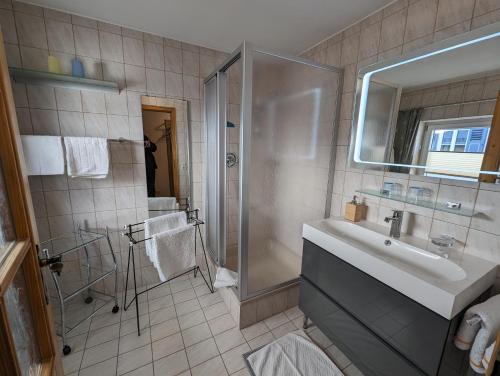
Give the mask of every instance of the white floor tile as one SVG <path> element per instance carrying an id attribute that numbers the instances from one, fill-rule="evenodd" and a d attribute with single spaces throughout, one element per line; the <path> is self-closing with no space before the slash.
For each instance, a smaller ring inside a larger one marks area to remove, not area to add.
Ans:
<path id="1" fill-rule="evenodd" d="M 268 327 L 271 330 L 275 328 L 288 322 L 289 320 L 287 316 L 283 313 L 278 313 L 280 314 L 275 315 L 264 320 L 264 322 Z"/>
<path id="2" fill-rule="evenodd" d="M 182 335 L 184 342 L 185 347 L 189 347 L 195 344 L 204 340 L 212 337 L 212 334 L 208 325 L 205 321 L 204 323 L 197 325 L 182 331 Z"/>
<path id="3" fill-rule="evenodd" d="M 226 314 L 211 320 L 208 322 L 213 335 L 216 335 L 225 331 L 232 328 L 236 327 L 236 324 L 230 314 Z"/>
<path id="4" fill-rule="evenodd" d="M 184 344 L 180 333 L 177 333 L 170 336 L 161 339 L 152 343 L 153 356 L 153 360 L 157 360 L 161 358 L 172 354 L 184 349 Z"/>
<path id="5" fill-rule="evenodd" d="M 189 366 L 186 354 L 184 350 L 178 352 L 160 359 L 154 362 L 154 370 L 156 375 L 167 376 L 174 376 L 179 374 L 184 371 L 188 371 L 186 375 L 189 375 Z"/>
<path id="6" fill-rule="evenodd" d="M 152 341 L 156 341 L 160 339 L 171 335 L 176 333 L 180 331 L 180 327 L 177 319 L 175 317 L 174 319 L 168 320 L 155 325 L 151 326 L 151 337 Z"/>
<path id="7" fill-rule="evenodd" d="M 98 363 L 86 368 L 82 368 L 79 373 L 79 376 L 116 376 L 117 360 L 117 356 L 107 360 L 100 363 Z"/>
<path id="8" fill-rule="evenodd" d="M 81 352 L 71 352 L 71 353 L 67 355 L 62 357 L 63 366 L 65 374 L 69 374 L 76 371 L 79 371 L 84 352 L 80 351 Z"/>
<path id="9" fill-rule="evenodd" d="M 249 341 L 265 333 L 269 332 L 269 330 L 267 326 L 262 322 L 257 323 L 241 330 L 246 340 Z"/>
<path id="10" fill-rule="evenodd" d="M 123 375 L 126 376 L 154 376 L 153 363 L 151 363 L 125 374 Z M 98 376 L 96 375 L 95 375 L 93 376 Z"/>
<path id="11" fill-rule="evenodd" d="M 245 367 L 245 363 L 242 355 L 250 351 L 250 347 L 245 343 L 223 354 L 222 355 L 223 360 L 227 370 L 230 374 L 240 370 Z"/>
<path id="12" fill-rule="evenodd" d="M 186 351 L 190 367 L 193 367 L 202 363 L 220 354 L 213 338 L 210 338 L 187 348 Z"/>
<path id="13" fill-rule="evenodd" d="M 198 310 L 178 317 L 178 319 L 181 330 L 184 330 L 194 326 L 202 323 L 206 321 L 205 317 L 202 311 Z"/>
<path id="14" fill-rule="evenodd" d="M 134 370 L 152 362 L 152 357 L 151 346 L 149 344 L 145 346 L 131 351 L 120 355 L 118 357 L 117 375 L 121 375 Z"/>
<path id="15" fill-rule="evenodd" d="M 217 355 L 217 357 L 211 359 L 195 367 L 191 368 L 191 372 L 192 376 L 221 376 L 228 375 L 224 364 L 221 357 Z"/>
<path id="16" fill-rule="evenodd" d="M 103 362 L 103 361 L 117 356 L 118 352 L 118 340 L 116 339 L 90 348 L 85 349 L 83 358 L 81 368 L 85 368 L 97 363 Z"/>
<path id="17" fill-rule="evenodd" d="M 198 301 L 198 299 L 193 299 L 185 302 L 180 303 L 176 305 L 175 306 L 176 311 L 178 316 L 184 315 L 201 309 L 201 307 Z"/>
<path id="18" fill-rule="evenodd" d="M 271 332 L 268 332 L 255 338 L 249 341 L 248 342 L 248 343 L 252 350 L 258 349 L 259 348 L 275 340 L 275 339 Z"/>
<path id="19" fill-rule="evenodd" d="M 88 337 L 86 343 L 86 347 L 89 348 L 117 338 L 119 337 L 120 327 L 120 323 L 112 325 L 89 332 Z"/>
<path id="20" fill-rule="evenodd" d="M 151 341 L 150 328 L 147 328 L 142 331 L 139 337 L 136 332 L 120 337 L 119 342 L 119 355 L 133 350 L 137 348 L 142 347 L 152 342 Z"/>
<path id="21" fill-rule="evenodd" d="M 223 353 L 229 350 L 242 344 L 247 343 L 241 332 L 238 328 L 234 328 L 229 330 L 215 336 L 215 341 L 220 352 Z"/>
<path id="22" fill-rule="evenodd" d="M 154 325 L 171 319 L 176 318 L 176 314 L 174 306 L 170 306 L 172 307 L 163 308 L 150 313 L 149 316 L 149 320 L 151 325 Z"/>
<path id="23" fill-rule="evenodd" d="M 229 313 L 229 309 L 228 311 L 226 304 L 223 302 L 219 302 L 221 303 L 218 303 L 203 309 L 204 312 L 207 319 L 207 320 L 211 320 L 224 314 L 225 314 Z"/>

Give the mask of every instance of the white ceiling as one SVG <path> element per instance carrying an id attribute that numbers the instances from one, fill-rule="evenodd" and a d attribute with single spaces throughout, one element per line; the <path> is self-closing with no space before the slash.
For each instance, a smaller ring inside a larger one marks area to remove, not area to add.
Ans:
<path id="1" fill-rule="evenodd" d="M 261 47 L 291 53 L 298 53 L 304 50 L 391 2 L 393 0 L 27 0 L 32 3 L 89 17 L 198 45 L 229 52 L 233 50 L 244 40 L 250 41 Z"/>

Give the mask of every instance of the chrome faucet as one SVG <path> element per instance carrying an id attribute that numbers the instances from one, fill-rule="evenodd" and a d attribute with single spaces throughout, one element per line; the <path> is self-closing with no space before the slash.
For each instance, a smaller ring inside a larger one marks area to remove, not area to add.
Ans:
<path id="1" fill-rule="evenodd" d="M 391 222 L 390 234 L 390 237 L 395 238 L 399 238 L 400 236 L 402 222 L 403 216 L 403 211 L 399 210 L 393 210 L 393 214 L 392 217 L 385 217 L 385 222 L 387 223 Z"/>

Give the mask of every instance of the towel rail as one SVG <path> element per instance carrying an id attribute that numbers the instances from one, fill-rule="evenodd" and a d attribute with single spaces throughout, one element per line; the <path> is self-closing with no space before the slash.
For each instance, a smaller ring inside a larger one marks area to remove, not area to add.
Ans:
<path id="1" fill-rule="evenodd" d="M 136 278 L 135 259 L 134 245 L 141 243 L 151 239 L 151 237 L 143 239 L 136 239 L 134 235 L 144 231 L 144 229 L 133 229 L 144 224 L 144 222 L 135 223 L 124 226 L 124 230 L 121 234 L 129 239 L 128 257 L 123 304 L 123 308 L 125 312 L 135 301 L 137 327 L 138 337 L 141 333 L 140 326 L 140 319 L 138 299 L 139 296 L 189 273 L 193 271 L 195 279 L 199 272 L 208 288 L 211 293 L 215 292 L 212 281 L 211 274 L 205 247 L 200 227 L 205 222 L 199 219 L 199 209 L 185 211 L 188 219 L 188 223 L 192 224 L 195 228 L 195 241 L 194 252 L 196 261 L 197 249 L 197 231 L 199 236 L 200 240 L 209 281 L 208 281 L 198 264 L 182 273 L 148 288 L 138 291 Z M 129 277 L 132 266 L 133 289 L 133 298 L 127 303 Z"/>

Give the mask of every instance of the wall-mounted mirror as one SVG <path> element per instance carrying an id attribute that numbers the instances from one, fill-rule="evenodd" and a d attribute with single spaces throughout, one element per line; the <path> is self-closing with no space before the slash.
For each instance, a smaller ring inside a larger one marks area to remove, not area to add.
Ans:
<path id="1" fill-rule="evenodd" d="M 144 139 L 145 170 L 147 186 L 149 218 L 180 210 L 186 210 L 189 206 L 191 198 L 191 183 L 189 158 L 190 154 L 188 112 L 188 104 L 186 100 L 142 96 L 142 116 Z"/>
<path id="2" fill-rule="evenodd" d="M 360 163 L 377 168 L 381 166 L 389 171 L 464 180 L 495 182 L 499 174 L 500 149 L 500 25 L 496 24 L 437 44 L 402 58 L 370 66 L 360 71 L 356 98 L 351 145 L 351 154 L 355 163 Z"/>

